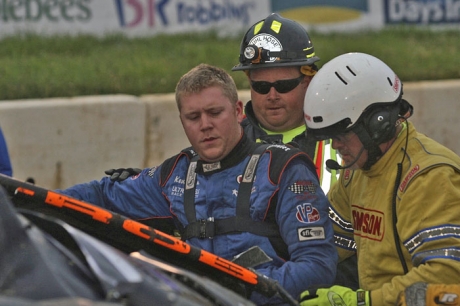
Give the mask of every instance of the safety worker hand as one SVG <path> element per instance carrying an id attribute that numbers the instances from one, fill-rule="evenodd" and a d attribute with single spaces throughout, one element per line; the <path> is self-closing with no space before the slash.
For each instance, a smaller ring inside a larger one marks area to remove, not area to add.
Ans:
<path id="1" fill-rule="evenodd" d="M 141 173 L 142 169 L 136 168 L 120 168 L 116 169 L 110 169 L 105 171 L 105 174 L 109 175 L 112 182 L 116 182 L 116 181 L 120 182 L 125 180 L 129 177 Z"/>
<path id="2" fill-rule="evenodd" d="M 408 287 L 399 294 L 397 302 L 395 305 L 400 306 L 434 306 L 439 305 L 460 306 L 460 284 L 454 284 L 449 285 L 443 284 L 431 284 L 419 282 Z"/>
<path id="3" fill-rule="evenodd" d="M 370 296 L 370 292 L 359 289 L 356 292 L 349 288 L 335 285 L 329 288 L 311 289 L 303 292 L 300 297 L 300 306 L 358 306 L 371 306 Z"/>

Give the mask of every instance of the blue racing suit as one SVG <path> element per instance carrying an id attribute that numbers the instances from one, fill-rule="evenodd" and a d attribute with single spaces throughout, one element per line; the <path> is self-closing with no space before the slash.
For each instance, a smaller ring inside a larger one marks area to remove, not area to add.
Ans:
<path id="1" fill-rule="evenodd" d="M 292 150 L 296 152 L 281 169 L 279 183 L 274 183 L 269 171 L 274 153 L 268 150 L 261 154 L 255 174 L 255 179 L 250 192 L 249 215 L 254 222 L 276 222 L 281 237 L 287 247 L 288 258 L 281 258 L 267 237 L 248 232 L 236 232 L 217 235 L 212 238 L 191 237 L 187 242 L 195 246 L 230 260 L 236 255 L 254 246 L 262 248 L 273 260 L 254 268 L 259 272 L 279 282 L 294 298 L 298 298 L 301 292 L 312 286 L 332 284 L 336 273 L 337 255 L 334 244 L 332 226 L 328 216 L 329 203 L 318 183 L 317 177 L 303 157 L 304 153 L 299 150 L 282 145 L 271 145 L 280 154 L 286 154 Z M 144 169 L 140 174 L 121 182 L 111 182 L 109 177 L 105 177 L 100 180 L 74 186 L 60 192 L 110 210 L 136 220 L 142 220 L 160 218 L 172 218 L 181 226 L 185 226 L 189 223 L 184 209 L 185 187 L 191 177 L 187 175 L 191 162 L 187 154 L 180 154 L 175 157 L 175 163 L 164 181 L 161 174 L 164 163 L 158 167 Z M 255 145 L 244 136 L 239 144 L 221 162 L 209 164 L 199 160 L 196 165 L 196 185 L 194 201 L 197 220 L 222 219 L 235 216 L 239 185 Z M 254 292 L 250 298 L 257 304 L 276 303 L 280 301 L 266 298 Z"/>
<path id="2" fill-rule="evenodd" d="M 9 155 L 7 145 L 2 131 L 0 128 L 0 173 L 10 176 L 12 176 L 12 168 Z"/>

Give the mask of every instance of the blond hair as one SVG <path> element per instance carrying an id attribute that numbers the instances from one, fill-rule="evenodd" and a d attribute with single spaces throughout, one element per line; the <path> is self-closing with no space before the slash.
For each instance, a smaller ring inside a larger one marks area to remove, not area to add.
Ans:
<path id="1" fill-rule="evenodd" d="M 235 105 L 238 100 L 238 94 L 235 82 L 231 76 L 224 70 L 218 67 L 206 64 L 199 64 L 181 77 L 176 86 L 175 93 L 176 103 L 180 112 L 181 107 L 181 100 L 183 96 L 199 93 L 199 92 L 210 87 L 217 86 L 221 87 L 223 95 L 229 99 L 231 103 Z"/>

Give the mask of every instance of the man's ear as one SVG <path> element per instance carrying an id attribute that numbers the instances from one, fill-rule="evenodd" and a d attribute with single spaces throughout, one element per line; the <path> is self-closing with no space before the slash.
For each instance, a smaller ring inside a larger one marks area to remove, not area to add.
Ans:
<path id="1" fill-rule="evenodd" d="M 237 115 L 238 123 L 241 123 L 244 118 L 244 106 L 242 101 L 240 100 L 238 100 L 235 105 L 236 115 Z"/>
<path id="2" fill-rule="evenodd" d="M 309 85 L 312 80 L 313 76 L 306 76 L 303 81 L 305 85 L 304 84 L 305 88 L 308 88 Z"/>

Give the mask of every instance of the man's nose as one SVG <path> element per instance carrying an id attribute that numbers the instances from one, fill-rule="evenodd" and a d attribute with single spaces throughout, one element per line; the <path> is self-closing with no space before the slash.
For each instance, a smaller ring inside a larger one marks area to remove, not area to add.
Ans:
<path id="1" fill-rule="evenodd" d="M 202 130 L 209 129 L 211 126 L 212 128 L 212 122 L 210 117 L 206 115 L 203 115 L 201 118 L 201 128 Z"/>
<path id="2" fill-rule="evenodd" d="M 343 141 L 342 141 L 338 138 L 332 138 L 331 141 L 331 145 L 334 150 L 338 150 L 336 149 L 343 147 L 344 145 Z"/>
<path id="3" fill-rule="evenodd" d="M 269 91 L 267 95 L 268 98 L 274 100 L 272 99 L 277 99 L 279 95 L 280 94 L 276 91 L 275 87 L 271 86 Z"/>

